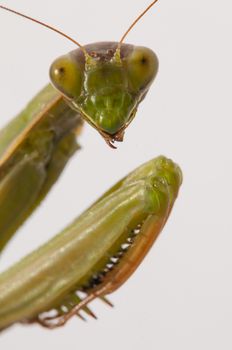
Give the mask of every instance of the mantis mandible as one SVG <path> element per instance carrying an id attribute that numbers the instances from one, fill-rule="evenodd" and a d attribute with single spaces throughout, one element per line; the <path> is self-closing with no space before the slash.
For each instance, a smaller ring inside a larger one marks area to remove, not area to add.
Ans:
<path id="1" fill-rule="evenodd" d="M 78 148 L 76 138 L 80 131 L 84 120 L 95 128 L 110 147 L 115 148 L 115 141 L 123 141 L 124 132 L 135 116 L 139 104 L 145 97 L 156 75 L 158 68 L 158 60 L 154 52 L 147 48 L 123 43 L 124 39 L 137 22 L 157 1 L 156 0 L 134 21 L 119 42 L 101 42 L 83 46 L 65 34 L 42 22 L 0 5 L 1 8 L 43 25 L 64 36 L 76 44 L 79 48 L 59 58 L 51 65 L 50 74 L 52 85 L 48 85 L 31 101 L 27 107 L 0 132 L 0 252 L 17 230 L 43 199 L 58 178 L 68 161 Z M 87 305 L 97 297 L 109 303 L 105 296 L 114 291 L 124 283 L 139 265 L 162 229 L 168 218 L 178 193 L 182 180 L 181 170 L 175 163 L 164 157 L 158 157 L 143 165 L 123 179 L 108 191 L 94 204 L 57 236 L 0 275 L 0 329 L 6 328 L 16 322 L 37 322 L 43 326 L 53 328 L 63 325 L 74 315 L 82 317 L 79 311 L 84 310 L 87 314 L 96 317 Z"/>

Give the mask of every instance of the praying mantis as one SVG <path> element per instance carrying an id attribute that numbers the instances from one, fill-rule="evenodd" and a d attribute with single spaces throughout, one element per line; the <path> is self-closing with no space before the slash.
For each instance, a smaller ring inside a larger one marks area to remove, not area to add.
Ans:
<path id="1" fill-rule="evenodd" d="M 53 27 L 13 10 L 0 5 L 1 9 L 9 11 L 45 26 L 62 35 L 76 44 L 79 48 L 55 60 L 50 69 L 51 85 L 46 86 L 15 119 L 10 122 L 0 133 L 0 251 L 4 249 L 9 240 L 45 197 L 62 172 L 71 157 L 79 148 L 76 139 L 82 128 L 83 120 L 87 121 L 104 139 L 110 148 L 115 148 L 115 142 L 122 142 L 125 130 L 134 118 L 140 103 L 145 97 L 158 71 L 158 60 L 152 49 L 123 43 L 126 36 L 139 20 L 158 0 L 152 2 L 127 30 L 119 42 L 101 42 L 83 46 L 78 42 Z M 106 296 L 120 287 L 132 274 L 142 261 L 165 224 L 172 209 L 182 181 L 181 169 L 172 161 L 164 156 L 160 156 L 142 165 L 116 184 L 58 235 L 0 275 L 0 330 L 4 329 L 17 322 L 29 323 L 36 322 L 45 327 L 52 329 L 63 325 L 74 315 L 81 317 L 80 310 L 85 311 L 89 315 L 95 317 L 88 305 L 94 298 L 99 298 L 108 303 Z"/>

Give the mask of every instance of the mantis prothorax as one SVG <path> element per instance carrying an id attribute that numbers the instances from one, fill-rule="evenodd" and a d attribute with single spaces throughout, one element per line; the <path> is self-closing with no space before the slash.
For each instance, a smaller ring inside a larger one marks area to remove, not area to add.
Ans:
<path id="1" fill-rule="evenodd" d="M 135 20 L 119 42 L 102 42 L 83 46 L 71 38 L 48 25 L 0 5 L 0 7 L 46 26 L 63 35 L 77 44 L 79 48 L 57 59 L 50 68 L 50 74 L 53 86 L 48 85 L 34 98 L 26 108 L 0 132 L 0 250 L 2 250 L 14 233 L 44 198 L 61 173 L 69 159 L 78 148 L 76 137 L 82 126 L 83 119 L 92 125 L 104 138 L 109 145 L 114 148 L 114 141 L 122 141 L 125 129 L 134 118 L 138 105 L 144 98 L 158 70 L 158 59 L 152 50 L 123 43 L 125 37 L 138 20 L 158 1 L 156 0 Z M 178 193 L 182 180 L 180 168 L 165 157 L 159 157 L 140 167 L 118 183 L 77 219 L 56 237 L 0 275 L 0 330 L 5 328 L 16 322 L 38 322 L 42 325 L 51 328 L 62 325 L 73 315 L 83 310 L 94 317 L 87 304 L 96 297 L 103 298 L 123 284 L 139 265 L 166 222 Z M 51 310 L 55 311 L 52 315 L 44 313 Z M 79 295 L 80 291 L 86 295 L 82 299 Z"/>

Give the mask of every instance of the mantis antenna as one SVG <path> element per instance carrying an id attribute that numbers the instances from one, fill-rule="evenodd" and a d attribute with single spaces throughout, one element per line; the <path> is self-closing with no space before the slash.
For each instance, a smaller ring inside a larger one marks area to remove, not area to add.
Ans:
<path id="1" fill-rule="evenodd" d="M 66 34 L 58 29 L 48 24 L 31 17 L 20 12 L 14 10 L 0 4 L 0 8 L 7 11 L 27 19 L 38 24 L 47 28 L 59 34 L 72 42 L 80 48 L 84 54 L 86 58 L 86 62 L 91 62 L 92 60 L 91 56 L 90 56 L 82 45 L 71 37 Z M 115 53 L 115 57 L 119 62 L 120 60 L 120 51 L 121 45 L 128 34 L 137 23 L 150 9 L 159 0 L 154 0 L 134 21 L 127 30 L 122 37 L 119 42 L 118 47 Z"/>
<path id="2" fill-rule="evenodd" d="M 85 56 L 88 60 L 91 59 L 84 47 L 78 42 L 63 32 L 48 24 L 33 18 L 29 16 L 14 10 L 2 5 L 0 5 L 0 8 L 7 11 L 22 17 L 27 19 L 38 24 L 47 28 L 57 33 L 66 38 L 72 42 L 76 45 L 81 49 Z"/>
<path id="3" fill-rule="evenodd" d="M 120 49 L 121 45 L 128 34 L 137 23 L 151 8 L 152 7 L 153 7 L 158 0 L 154 0 L 142 13 L 138 16 L 130 26 L 123 36 L 122 37 L 119 42 L 118 49 Z"/>

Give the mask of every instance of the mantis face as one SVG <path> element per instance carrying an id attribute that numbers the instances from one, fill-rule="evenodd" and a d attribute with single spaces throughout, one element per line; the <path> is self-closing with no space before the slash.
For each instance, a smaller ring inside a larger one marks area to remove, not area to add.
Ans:
<path id="1" fill-rule="evenodd" d="M 88 55 L 86 58 L 82 51 L 78 49 L 58 58 L 52 65 L 50 69 L 50 74 L 51 80 L 55 88 L 58 89 L 69 102 L 73 108 L 79 112 L 87 122 L 97 129 L 107 142 L 112 146 L 111 142 L 123 140 L 124 131 L 134 117 L 139 104 L 145 96 L 158 71 L 158 60 L 154 52 L 147 48 L 126 44 L 122 44 L 121 48 L 117 52 L 118 43 L 112 42 L 103 42 L 84 46 Z"/>

